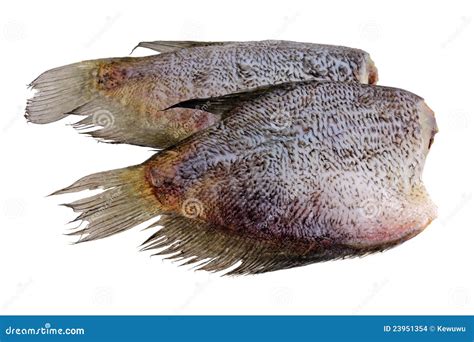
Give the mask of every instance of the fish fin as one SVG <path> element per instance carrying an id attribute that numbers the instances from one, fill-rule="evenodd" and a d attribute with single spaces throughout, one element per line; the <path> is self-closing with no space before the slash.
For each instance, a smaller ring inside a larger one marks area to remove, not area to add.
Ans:
<path id="1" fill-rule="evenodd" d="M 157 126 L 156 122 L 150 119 L 143 113 L 130 106 L 125 106 L 117 102 L 106 97 L 98 97 L 74 110 L 69 114 L 84 116 L 81 120 L 72 124 L 73 127 L 83 134 L 93 137 L 100 141 L 108 143 L 120 143 L 131 144 L 155 148 L 163 148 L 171 138 L 166 135 L 166 131 L 161 127 Z"/>
<path id="2" fill-rule="evenodd" d="M 163 127 L 160 121 L 156 120 L 130 101 L 129 88 L 108 91 L 99 88 L 101 80 L 99 74 L 101 69 L 113 68 L 114 64 L 118 64 L 125 59 L 117 58 L 85 61 L 60 67 L 44 72 L 31 83 L 30 87 L 37 92 L 27 102 L 25 117 L 30 122 L 38 124 L 45 124 L 60 120 L 70 115 L 82 116 L 81 120 L 71 125 L 82 133 L 94 137 L 103 142 L 116 143 L 124 143 L 157 148 L 163 148 L 177 140 L 176 135 L 169 127 Z M 124 87 L 130 87 L 125 83 Z M 134 87 L 133 83 L 129 86 Z"/>
<path id="3" fill-rule="evenodd" d="M 104 142 L 131 143 L 140 144 L 135 142 L 136 136 L 131 128 L 139 115 L 116 101 L 112 100 L 96 89 L 95 85 L 99 64 L 108 62 L 97 60 L 95 61 L 85 61 L 60 67 L 44 72 L 30 84 L 31 88 L 38 91 L 27 102 L 25 118 L 30 122 L 38 124 L 45 124 L 60 120 L 69 115 L 86 116 L 82 120 L 72 125 L 77 129 Z M 139 139 L 146 146 L 155 146 L 147 143 L 153 138 L 144 136 Z"/>
<path id="4" fill-rule="evenodd" d="M 28 86 L 38 91 L 35 96 L 27 101 L 27 104 L 25 116 L 28 121 L 38 124 L 44 124 L 53 122 L 61 119 L 67 116 L 70 112 L 92 100 L 96 95 L 90 89 L 90 85 L 96 65 L 92 62 L 81 62 L 52 69 L 43 73 Z"/>
<path id="5" fill-rule="evenodd" d="M 316 262 L 324 261 L 346 256 L 354 256 L 366 253 L 342 245 L 335 255 L 335 249 L 329 250 L 315 244 L 302 250 L 296 250 L 290 241 L 281 241 L 277 243 L 273 241 L 261 239 L 251 236 L 245 236 L 221 227 L 217 227 L 199 220 L 175 214 L 162 216 L 158 224 L 163 227 L 143 242 L 143 250 L 149 250 L 160 249 L 155 255 L 168 255 L 167 259 L 184 262 L 180 265 L 195 265 L 195 269 L 216 272 L 224 271 L 225 275 L 241 275 L 262 273 L 307 265 Z"/>
<path id="6" fill-rule="evenodd" d="M 234 108 L 241 104 L 243 102 L 250 101 L 259 97 L 271 91 L 275 91 L 279 89 L 284 91 L 293 89 L 296 84 L 289 82 L 291 83 L 284 83 L 276 85 L 258 87 L 250 90 L 239 92 L 229 94 L 217 97 L 193 99 L 177 103 L 165 109 L 167 110 L 174 108 L 186 108 L 197 109 L 219 115 L 223 118 Z"/>
<path id="7" fill-rule="evenodd" d="M 199 47 L 208 46 L 219 46 L 226 45 L 232 42 L 214 42 L 192 41 L 152 41 L 150 42 L 141 42 L 132 50 L 132 54 L 136 48 L 141 47 L 146 48 L 162 53 L 171 52 L 185 48 Z"/>
<path id="8" fill-rule="evenodd" d="M 152 188 L 145 177 L 145 164 L 125 168 L 102 172 L 83 177 L 70 186 L 55 192 L 51 195 L 56 195 L 87 190 L 104 189 L 101 193 L 64 205 L 81 214 L 73 221 L 82 221 L 87 223 L 85 227 L 74 230 L 70 235 L 80 235 L 79 243 L 103 238 L 127 230 L 155 217 L 160 214 L 159 205 Z"/>

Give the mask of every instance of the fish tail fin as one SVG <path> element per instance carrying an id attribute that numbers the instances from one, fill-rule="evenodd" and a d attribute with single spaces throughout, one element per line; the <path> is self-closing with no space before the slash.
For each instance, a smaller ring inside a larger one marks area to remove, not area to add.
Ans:
<path id="1" fill-rule="evenodd" d="M 262 273 L 309 264 L 314 262 L 334 259 L 336 257 L 318 244 L 296 246 L 290 241 L 283 241 L 276 243 L 272 240 L 262 239 L 252 235 L 246 235 L 200 218 L 200 214 L 205 214 L 210 208 L 204 198 L 183 198 L 177 208 L 167 207 L 167 203 L 161 203 L 155 196 L 156 189 L 147 176 L 148 162 L 143 164 L 94 174 L 82 178 L 70 186 L 55 192 L 54 195 L 101 189 L 103 192 L 64 205 L 79 213 L 75 221 L 85 222 L 69 234 L 79 236 L 78 242 L 85 242 L 104 238 L 127 230 L 160 216 L 160 220 L 155 220 L 148 228 L 160 227 L 142 244 L 143 250 L 156 251 L 154 255 L 159 255 L 177 262 L 182 266 L 187 265 L 195 269 L 232 275 L 241 275 Z M 340 249 L 338 254 L 355 255 L 353 250 L 344 251 Z"/>
<path id="2" fill-rule="evenodd" d="M 86 226 L 75 230 L 69 235 L 80 235 L 79 242 L 89 241 L 104 238 L 129 229 L 151 219 L 160 214 L 159 203 L 154 195 L 152 186 L 146 178 L 146 163 L 120 169 L 96 173 L 82 178 L 71 185 L 52 194 L 56 195 L 76 192 L 87 190 L 104 189 L 101 193 L 64 205 L 81 214 L 73 221 L 82 221 L 87 222 Z"/>
<path id="3" fill-rule="evenodd" d="M 52 69 L 43 73 L 32 82 L 29 87 L 37 91 L 32 99 L 28 99 L 25 116 L 28 121 L 38 124 L 45 124 L 60 120 L 72 113 L 77 109 L 89 102 L 95 97 L 92 86 L 91 88 L 94 75 L 97 71 L 97 63 L 93 61 L 85 61 L 64 66 Z"/>
<path id="4" fill-rule="evenodd" d="M 165 111 L 159 108 L 144 89 L 156 86 L 144 80 L 140 81 L 129 79 L 137 67 L 148 63 L 146 58 L 126 58 L 113 58 L 85 61 L 56 68 L 45 72 L 33 81 L 29 86 L 37 92 L 27 102 L 25 117 L 30 123 L 45 124 L 60 120 L 69 115 L 79 115 L 84 117 L 72 126 L 82 133 L 91 136 L 103 142 L 132 144 L 162 149 L 175 144 L 186 137 L 214 123 L 217 117 L 207 112 L 181 108 Z"/>

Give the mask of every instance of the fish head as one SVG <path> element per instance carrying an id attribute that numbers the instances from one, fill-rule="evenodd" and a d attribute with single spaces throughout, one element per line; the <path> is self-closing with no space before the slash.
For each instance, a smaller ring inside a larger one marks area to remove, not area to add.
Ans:
<path id="1" fill-rule="evenodd" d="M 375 85 L 378 81 L 378 70 L 369 54 L 365 54 L 365 59 L 358 77 L 359 82 L 363 84 L 368 84 Z"/>
<path id="2" fill-rule="evenodd" d="M 391 122 L 391 131 L 385 133 L 387 139 L 377 136 L 382 142 L 376 147 L 384 149 L 382 153 L 371 156 L 374 160 L 361 171 L 342 173 L 334 182 L 340 183 L 339 188 L 346 189 L 344 205 L 334 206 L 334 212 L 339 215 L 340 221 L 330 233 L 334 233 L 333 241 L 364 251 L 383 250 L 401 243 L 419 234 L 436 218 L 437 208 L 430 198 L 421 179 L 426 157 L 431 147 L 438 129 L 434 113 L 422 99 L 413 94 L 404 93 L 405 101 L 398 100 L 391 90 L 387 89 L 393 101 L 385 104 L 383 112 L 391 118 L 384 117 Z M 357 195 L 353 196 L 347 193 L 357 187 Z M 397 107 L 395 101 L 404 102 Z"/>
<path id="3" fill-rule="evenodd" d="M 368 72 L 368 84 L 376 84 L 378 80 L 378 71 L 373 61 L 369 55 L 368 58 L 367 64 Z"/>
<path id="4" fill-rule="evenodd" d="M 434 137 L 439 131 L 435 117 L 434 113 L 428 105 L 424 101 L 420 101 L 418 105 L 420 116 L 420 125 L 422 133 L 422 140 L 423 152 L 425 156 L 426 156 L 434 141 Z"/>

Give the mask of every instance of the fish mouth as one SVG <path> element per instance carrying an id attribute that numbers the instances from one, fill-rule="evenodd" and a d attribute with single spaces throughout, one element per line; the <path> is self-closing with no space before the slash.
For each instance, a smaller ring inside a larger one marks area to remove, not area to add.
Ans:
<path id="1" fill-rule="evenodd" d="M 417 106 L 419 125 L 419 143 L 417 153 L 420 159 L 421 167 L 418 181 L 412 185 L 400 200 L 402 206 L 398 207 L 397 202 L 386 202 L 382 202 L 378 204 L 382 208 L 381 213 L 386 214 L 379 217 L 372 217 L 361 223 L 362 230 L 352 236 L 352 240 L 348 240 L 346 244 L 352 248 L 363 250 L 382 250 L 396 246 L 414 237 L 423 231 L 437 216 L 437 210 L 421 181 L 421 174 L 423 170 L 425 159 L 434 141 L 434 137 L 438 131 L 438 127 L 434 113 L 424 100 L 420 100 Z M 395 211 L 391 212 L 392 205 Z"/>
<path id="2" fill-rule="evenodd" d="M 419 105 L 420 117 L 420 122 L 422 134 L 422 139 L 423 149 L 426 154 L 433 144 L 435 135 L 439 132 L 434 112 L 423 100 Z"/>
<path id="3" fill-rule="evenodd" d="M 359 250 L 368 251 L 382 251 L 387 249 L 392 248 L 405 242 L 413 238 L 425 230 L 431 223 L 434 220 L 435 216 L 431 216 L 420 226 L 416 227 L 416 226 L 409 229 L 404 229 L 396 228 L 399 230 L 399 234 L 391 234 L 390 238 L 382 238 L 379 236 L 374 236 L 367 238 L 362 241 L 350 243 L 346 243 L 345 245 L 351 248 Z"/>
<path id="4" fill-rule="evenodd" d="M 378 71 L 373 61 L 369 55 L 368 57 L 367 64 L 368 84 L 375 85 L 378 81 Z"/>
<path id="5" fill-rule="evenodd" d="M 399 207 L 396 201 L 386 203 L 382 202 L 379 205 L 383 208 L 382 213 L 387 214 L 385 220 L 383 216 L 370 218 L 360 225 L 365 228 L 360 234 L 352 237 L 352 241 L 347 241 L 347 245 L 353 248 L 363 250 L 383 250 L 400 244 L 414 237 L 423 231 L 437 217 L 437 208 L 431 200 L 420 178 L 418 182 L 412 185 L 406 195 L 406 200 L 402 197 L 399 202 L 404 205 Z M 422 173 L 425 159 L 434 141 L 434 137 L 438 131 L 435 115 L 433 110 L 421 99 L 417 105 L 420 134 L 420 144 L 417 151 L 420 155 L 421 168 L 420 172 Z M 392 206 L 395 211 L 391 212 Z M 409 216 L 405 213 L 411 213 Z"/>

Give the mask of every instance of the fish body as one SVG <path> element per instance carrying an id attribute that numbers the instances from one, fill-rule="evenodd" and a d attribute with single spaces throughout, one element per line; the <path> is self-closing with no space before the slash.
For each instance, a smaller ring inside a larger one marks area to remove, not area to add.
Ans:
<path id="1" fill-rule="evenodd" d="M 313 80 L 370 83 L 377 82 L 377 71 L 368 53 L 358 49 L 336 46 L 284 41 L 261 41 L 257 42 L 180 42 L 149 42 L 141 45 L 164 53 L 145 57 L 112 58 L 86 61 L 53 69 L 40 75 L 30 86 L 38 92 L 28 101 L 26 116 L 30 122 L 43 124 L 61 119 L 69 114 L 84 115 L 83 119 L 75 124 L 76 128 L 85 129 L 88 134 L 104 141 L 126 143 L 161 148 L 171 146 L 183 139 L 218 122 L 221 117 L 202 108 L 180 108 L 166 109 L 180 102 L 193 99 L 215 97 L 268 85 Z"/>
<path id="2" fill-rule="evenodd" d="M 225 117 L 220 122 L 159 153 L 141 165 L 87 176 L 59 193 L 71 192 L 101 187 L 107 190 L 96 196 L 75 202 L 70 205 L 88 225 L 76 232 L 85 241 L 102 238 L 127 229 L 158 215 L 163 215 L 157 225 L 164 226 L 146 241 L 146 247 L 213 271 L 226 270 L 236 274 L 259 273 L 309 264 L 314 262 L 366 254 L 392 247 L 418 234 L 436 217 L 436 209 L 426 191 L 421 179 L 424 162 L 437 128 L 433 113 L 420 97 L 404 90 L 353 83 L 311 81 L 272 87 L 268 89 L 180 103 L 176 107 L 188 108 L 206 103 L 208 111 Z"/>

